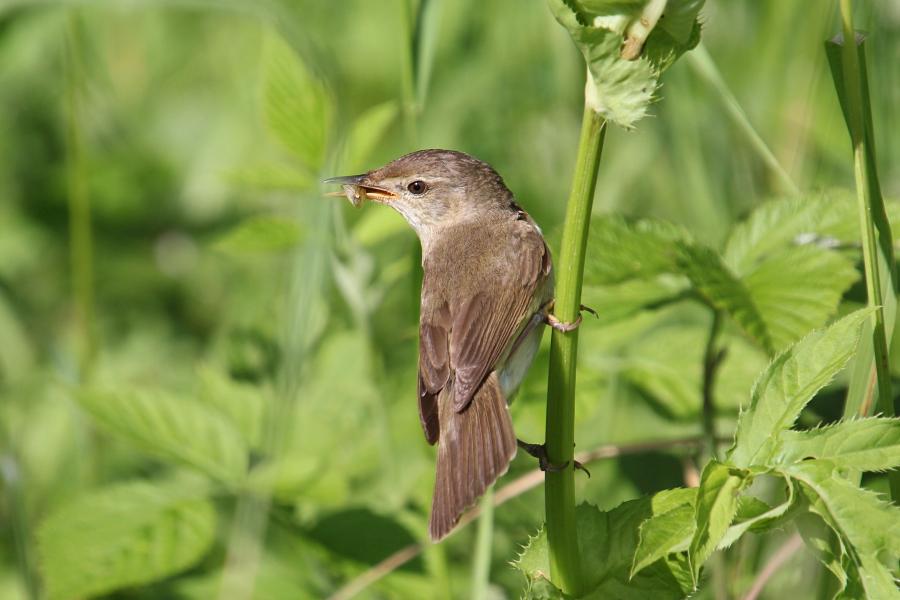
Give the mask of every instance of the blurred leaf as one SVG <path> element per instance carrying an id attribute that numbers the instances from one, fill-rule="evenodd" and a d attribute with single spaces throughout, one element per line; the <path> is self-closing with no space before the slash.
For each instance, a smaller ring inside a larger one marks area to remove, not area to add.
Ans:
<path id="1" fill-rule="evenodd" d="M 813 508 L 835 532 L 853 547 L 860 562 L 858 570 L 860 582 L 869 598 L 895 598 L 900 596 L 891 571 L 897 571 L 897 564 L 900 559 L 900 508 L 881 498 L 874 493 L 856 486 L 837 474 L 835 465 L 827 461 L 813 460 L 793 465 L 785 469 L 786 473 L 802 482 L 807 489 L 821 501 L 812 503 Z"/>
<path id="2" fill-rule="evenodd" d="M 394 121 L 398 113 L 398 107 L 396 101 L 389 101 L 374 106 L 362 113 L 353 123 L 347 139 L 345 167 L 349 172 L 354 172 L 358 169 L 364 170 L 366 162 L 373 150 L 382 140 L 390 126 Z"/>
<path id="3" fill-rule="evenodd" d="M 245 442 L 251 447 L 259 447 L 261 441 L 263 422 L 266 407 L 270 400 L 270 389 L 260 385 L 253 385 L 233 380 L 226 374 L 210 365 L 202 365 L 198 372 L 200 384 L 199 400 L 215 408 L 230 420 L 231 424 L 240 432 Z"/>
<path id="4" fill-rule="evenodd" d="M 774 359 L 754 384 L 749 408 L 741 414 L 735 438 L 735 444 L 730 451 L 729 460 L 739 467 L 768 464 L 773 460 L 781 432 L 791 427 L 799 413 L 820 388 L 824 387 L 844 367 L 855 351 L 862 323 L 871 314 L 871 310 L 859 310 L 839 320 L 826 329 L 813 332 Z"/>
<path id="5" fill-rule="evenodd" d="M 411 234 L 408 224 L 400 214 L 393 210 L 389 210 L 383 207 L 375 207 L 374 210 L 368 210 L 363 212 L 353 229 L 353 237 L 361 244 L 368 247 L 373 247 L 396 235 Z"/>
<path id="6" fill-rule="evenodd" d="M 213 244 L 214 248 L 225 253 L 238 256 L 257 253 L 281 252 L 294 247 L 299 243 L 302 237 L 301 229 L 298 222 L 284 218 L 269 216 L 259 216 L 246 219 L 234 228 L 218 238 Z"/>
<path id="7" fill-rule="evenodd" d="M 847 586 L 848 577 L 843 565 L 844 551 L 843 542 L 839 536 L 835 535 L 831 529 L 825 522 L 823 518 L 814 512 L 800 512 L 793 520 L 806 546 L 827 569 L 837 578 L 839 585 L 839 591 L 843 591 Z"/>
<path id="8" fill-rule="evenodd" d="M 294 191 L 307 190 L 315 185 L 315 179 L 308 174 L 296 168 L 275 163 L 262 163 L 241 167 L 228 173 L 227 178 L 236 185 L 260 189 L 289 190 Z"/>
<path id="9" fill-rule="evenodd" d="M 698 292 L 712 306 L 727 313 L 746 333 L 762 347 L 768 351 L 772 350 L 772 341 L 767 327 L 745 284 L 736 278 L 724 264 L 715 252 L 705 246 L 681 244 L 678 262 L 681 270 L 690 280 Z"/>
<path id="10" fill-rule="evenodd" d="M 748 531 L 761 531 L 778 525 L 779 521 L 795 504 L 794 483 L 788 478 L 782 475 L 786 489 L 785 499 L 774 506 L 751 496 L 739 496 L 738 501 L 738 509 L 734 521 L 718 544 L 718 550 L 729 547 Z"/>
<path id="11" fill-rule="evenodd" d="M 900 418 L 866 418 L 856 420 L 844 421 L 820 428 L 806 431 L 786 431 L 782 436 L 782 445 L 778 459 L 782 463 L 799 463 L 807 458 L 826 459 L 839 468 L 861 471 L 883 471 L 900 467 Z"/>
<path id="12" fill-rule="evenodd" d="M 679 44 L 687 44 L 690 40 L 691 36 L 698 24 L 698 15 L 706 0 L 679 0 L 674 2 L 670 0 L 667 4 L 663 16 L 658 23 L 658 27 L 669 34 Z"/>
<path id="13" fill-rule="evenodd" d="M 623 376 L 633 385 L 648 395 L 663 408 L 665 413 L 676 419 L 691 419 L 699 413 L 701 401 L 701 366 L 706 333 L 703 328 L 696 326 L 675 325 L 657 327 L 636 339 L 628 348 L 628 352 L 621 367 Z M 673 353 L 671 348 L 681 348 L 681 352 Z"/>
<path id="14" fill-rule="evenodd" d="M 675 272 L 676 241 L 690 242 L 690 237 L 688 233 L 675 225 L 662 221 L 644 220 L 630 222 L 619 216 L 610 215 L 592 219 L 585 264 L 584 281 L 585 285 L 605 286 L 637 279 L 647 279 L 663 273 Z"/>
<path id="15" fill-rule="evenodd" d="M 332 100 L 324 84 L 313 75 L 287 42 L 275 34 L 266 36 L 264 59 L 263 109 L 268 127 L 282 145 L 313 174 L 322 168 L 332 122 Z"/>
<path id="16" fill-rule="evenodd" d="M 216 515 L 211 503 L 183 483 L 134 482 L 117 484 L 85 495 L 45 519 L 38 532 L 39 549 L 48 598 L 54 599 L 72 599 L 105 594 L 118 589 L 147 583 L 168 577 L 193 565 L 207 553 L 215 539 Z"/>
<path id="17" fill-rule="evenodd" d="M 213 409 L 188 398 L 174 396 L 161 392 L 130 391 L 120 392 L 90 390 L 78 394 L 79 403 L 112 434 L 119 435 L 164 458 L 194 467 L 226 483 L 234 484 L 244 477 L 248 461 L 248 447 L 235 427 L 223 416 Z"/>
<path id="18" fill-rule="evenodd" d="M 781 252 L 787 246 L 794 245 L 801 239 L 817 234 L 821 234 L 835 223 L 845 223 L 850 219 L 856 233 L 854 239 L 858 240 L 858 225 L 854 223 L 854 205 L 842 194 L 814 194 L 808 197 L 772 200 L 762 204 L 753 211 L 748 218 L 733 227 L 728 237 L 723 255 L 725 263 L 738 274 L 743 275 L 750 272 L 770 255 Z"/>
<path id="19" fill-rule="evenodd" d="M 764 322 L 774 349 L 778 351 L 797 340 L 808 331 L 824 325 L 827 319 L 835 313 L 843 295 L 860 276 L 851 262 L 836 252 L 812 246 L 803 246 L 788 249 L 769 257 L 754 270 L 747 274 L 745 282 L 751 298 Z"/>
<path id="20" fill-rule="evenodd" d="M 703 471 L 695 505 L 695 514 L 696 528 L 688 550 L 689 561 L 695 584 L 699 579 L 699 573 L 702 565 L 714 552 L 723 538 L 736 515 L 738 507 L 738 495 L 750 482 L 749 474 L 745 471 L 712 460 L 706 466 Z"/>
<path id="21" fill-rule="evenodd" d="M 694 491 L 685 488 L 660 492 L 653 496 L 625 502 L 607 513 L 591 505 L 581 504 L 576 509 L 576 526 L 579 532 L 579 543 L 587 577 L 585 598 L 615 598 L 619 599 L 654 598 L 684 598 L 692 588 L 686 564 L 676 558 L 658 560 L 631 578 L 630 575 L 632 560 L 639 543 L 640 525 L 654 515 L 667 513 L 690 499 Z M 542 528 L 536 537 L 532 538 L 514 565 L 523 572 L 534 587 L 536 581 L 549 578 L 549 559 L 547 547 L 546 530 Z"/>
<path id="22" fill-rule="evenodd" d="M 576 0 L 549 0 L 550 8 L 558 22 L 566 28 L 585 59 L 590 75 L 585 94 L 586 104 L 606 119 L 627 128 L 633 127 L 636 122 L 644 117 L 657 89 L 659 76 L 679 55 L 693 47 L 699 40 L 699 26 L 694 23 L 703 3 L 692 0 L 669 0 L 669 9 L 676 17 L 675 37 L 661 27 L 655 27 L 643 41 L 644 53 L 635 60 L 625 60 L 620 55 L 624 40 L 623 35 L 632 23 L 642 22 L 641 8 L 632 3 L 611 3 L 592 0 L 588 7 Z M 681 24 L 685 21 L 690 21 L 689 35 L 684 39 Z M 585 13 L 586 7 L 602 14 L 596 19 Z"/>
<path id="23" fill-rule="evenodd" d="M 627 318 L 646 308 L 658 308 L 677 300 L 690 289 L 689 282 L 682 276 L 662 274 L 649 279 L 637 279 L 601 286 L 585 286 L 582 297 L 584 304 L 596 310 L 600 321 L 605 324 Z"/>
<path id="24" fill-rule="evenodd" d="M 411 533 L 395 520 L 365 508 L 352 508 L 331 513 L 321 517 L 307 533 L 311 539 L 315 540 L 335 554 L 368 565 L 375 565 L 394 553 L 418 542 Z M 420 558 L 403 564 L 400 569 L 421 571 L 423 566 Z"/>

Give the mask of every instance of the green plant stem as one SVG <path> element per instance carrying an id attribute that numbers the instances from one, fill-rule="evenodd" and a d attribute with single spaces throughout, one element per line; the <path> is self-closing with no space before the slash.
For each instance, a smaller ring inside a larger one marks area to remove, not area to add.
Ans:
<path id="1" fill-rule="evenodd" d="M 488 596 L 488 589 L 492 551 L 494 508 L 494 488 L 490 487 L 480 500 L 480 511 L 475 552 L 473 560 L 473 568 L 472 585 L 470 597 L 474 600 L 486 600 Z"/>
<path id="2" fill-rule="evenodd" d="M 854 167 L 861 232 L 868 305 L 874 308 L 872 330 L 872 341 L 879 412 L 887 416 L 893 416 L 895 411 L 890 371 L 889 338 L 885 308 L 888 294 L 892 296 L 889 306 L 894 306 L 896 277 L 890 228 L 887 221 L 876 168 L 869 97 L 863 62 L 864 54 L 853 27 L 852 4 L 851 0 L 840 0 L 842 22 L 843 42 L 840 49 L 841 83 L 838 88 L 853 147 Z M 900 473 L 895 471 L 888 474 L 892 500 L 900 502 Z M 861 408 L 871 409 L 864 401 Z"/>
<path id="3" fill-rule="evenodd" d="M 79 56 L 76 15 L 70 13 L 67 24 L 65 62 L 66 66 L 65 106 L 66 110 L 66 146 L 67 150 L 66 173 L 67 194 L 69 213 L 70 267 L 77 337 L 79 366 L 82 378 L 92 365 L 96 347 L 93 324 L 94 285 L 93 280 L 93 247 L 90 202 L 87 187 L 83 135 L 81 124 L 81 94 L 82 68 Z"/>
<path id="4" fill-rule="evenodd" d="M 733 121 L 747 138 L 752 147 L 763 161 L 777 177 L 785 191 L 795 196 L 800 194 L 800 190 L 787 172 L 778 161 L 774 154 L 753 126 L 737 99 L 729 88 L 704 45 L 700 43 L 694 50 L 686 54 L 688 62 L 693 68 L 696 73 L 715 89 L 721 99 L 726 111 Z"/>
<path id="5" fill-rule="evenodd" d="M 552 581 L 569 595 L 578 595 L 583 589 L 582 567 L 575 520 L 574 473 L 573 463 L 574 447 L 574 400 L 578 333 L 577 329 L 567 334 L 554 330 L 552 334 L 549 367 L 546 430 L 546 448 L 549 460 L 554 464 L 568 463 L 567 467 L 558 471 L 547 471 L 545 478 L 545 509 Z M 557 269 L 557 284 L 554 310 L 556 317 L 565 322 L 575 321 L 579 315 L 586 246 L 597 173 L 606 127 L 605 119 L 585 105 L 572 187 L 568 203 Z"/>

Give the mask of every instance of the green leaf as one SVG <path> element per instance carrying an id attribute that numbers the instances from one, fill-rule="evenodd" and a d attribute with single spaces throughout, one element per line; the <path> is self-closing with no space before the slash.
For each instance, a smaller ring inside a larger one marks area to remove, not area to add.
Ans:
<path id="1" fill-rule="evenodd" d="M 288 44 L 281 38 L 273 34 L 267 36 L 265 43 L 264 62 L 263 108 L 267 126 L 282 145 L 310 171 L 314 173 L 319 171 L 323 163 L 332 121 L 332 100 L 324 84 L 312 74 Z"/>
<path id="2" fill-rule="evenodd" d="M 677 255 L 676 241 L 690 242 L 689 234 L 676 226 L 662 221 L 642 220 L 630 222 L 621 217 L 609 215 L 592 219 L 586 255 L 594 258 L 585 263 L 584 285 L 604 286 L 639 279 L 646 279 L 665 273 L 677 273 L 675 260 Z"/>
<path id="3" fill-rule="evenodd" d="M 693 497 L 686 497 L 684 503 L 668 511 L 652 517 L 640 525 L 639 541 L 633 560 L 629 575 L 632 577 L 644 568 L 671 553 L 684 551 L 688 549 L 695 527 Z"/>
<path id="4" fill-rule="evenodd" d="M 679 248 L 678 264 L 682 273 L 687 276 L 701 296 L 712 306 L 729 314 L 744 331 L 765 350 L 771 352 L 772 342 L 766 325 L 746 286 L 728 269 L 714 251 L 704 246 L 681 244 Z"/>
<path id="5" fill-rule="evenodd" d="M 784 480 L 786 495 L 785 499 L 773 507 L 755 498 L 747 496 L 740 496 L 737 513 L 733 523 L 719 542 L 718 549 L 730 547 L 736 541 L 747 531 L 760 531 L 772 527 L 781 522 L 783 517 L 795 506 L 795 491 L 793 482 L 787 477 L 780 475 Z"/>
<path id="6" fill-rule="evenodd" d="M 345 167 L 348 172 L 353 172 L 364 167 L 366 161 L 373 150 L 382 139 L 398 114 L 398 107 L 396 101 L 389 101 L 374 106 L 365 111 L 354 121 L 346 142 L 347 146 L 345 150 L 346 154 Z"/>
<path id="7" fill-rule="evenodd" d="M 230 423 L 238 430 L 249 447 L 259 447 L 262 436 L 263 423 L 266 407 L 271 398 L 269 389 L 263 386 L 248 384 L 234 380 L 225 373 L 209 365 L 204 365 L 197 371 L 200 384 L 198 399 L 215 409 L 229 419 Z"/>
<path id="8" fill-rule="evenodd" d="M 630 344 L 621 365 L 621 373 L 628 382 L 649 396 L 674 419 L 694 419 L 699 414 L 701 406 L 701 365 L 703 358 L 703 348 L 708 331 L 704 328 L 684 325 L 672 325 L 653 328 Z M 672 353 L 672 348 L 681 348 L 682 352 Z"/>
<path id="9" fill-rule="evenodd" d="M 635 60 L 626 60 L 620 56 L 626 32 L 630 25 L 641 21 L 641 7 L 635 3 L 614 3 L 593 1 L 586 3 L 568 0 L 549 0 L 550 8 L 559 23 L 566 28 L 584 57 L 588 67 L 589 75 L 586 91 L 586 103 L 607 120 L 628 128 L 644 117 L 658 87 L 658 77 L 679 55 L 693 47 L 699 40 L 699 27 L 695 20 L 703 2 L 677 0 L 669 0 L 669 9 L 676 17 L 675 29 L 653 28 L 643 44 L 644 50 L 641 56 Z M 684 37 L 684 21 L 691 21 L 688 36 Z M 591 11 L 601 18 L 594 19 Z"/>
<path id="10" fill-rule="evenodd" d="M 661 559 L 644 568 L 631 579 L 630 575 L 633 557 L 638 546 L 639 529 L 642 523 L 655 515 L 666 513 L 689 502 L 695 491 L 688 489 L 665 490 L 653 496 L 626 502 L 608 512 L 601 511 L 594 506 L 583 504 L 576 507 L 576 518 L 579 535 L 579 545 L 588 577 L 585 598 L 619 598 L 626 599 L 646 598 L 651 592 L 654 598 L 684 598 L 692 588 L 689 574 L 683 563 L 676 559 Z M 549 560 L 547 546 L 546 530 L 542 529 L 529 543 L 514 565 L 525 574 L 531 586 L 546 590 L 546 586 L 536 586 L 537 581 L 549 579 Z"/>
<path id="11" fill-rule="evenodd" d="M 216 514 L 212 504 L 190 486 L 182 482 L 160 483 L 133 482 L 115 485 L 84 495 L 50 516 L 40 527 L 38 534 L 39 551 L 48 598 L 61 600 L 100 595 L 119 589 L 153 582 L 180 572 L 199 561 L 209 550 L 215 538 Z"/>
<path id="12" fill-rule="evenodd" d="M 213 245 L 214 249 L 236 256 L 251 254 L 279 252 L 293 248 L 299 243 L 302 237 L 300 226 L 296 221 L 278 217 L 268 216 L 261 216 L 248 218 L 216 240 Z"/>
<path id="13" fill-rule="evenodd" d="M 689 282 L 682 276 L 662 274 L 646 280 L 636 279 L 614 284 L 599 286 L 586 285 L 582 292 L 583 303 L 597 311 L 600 322 L 606 324 L 627 318 L 644 309 L 662 307 L 684 296 L 690 288 Z"/>
<path id="14" fill-rule="evenodd" d="M 228 172 L 227 179 L 236 185 L 265 190 L 286 190 L 290 191 L 307 190 L 314 186 L 315 180 L 310 174 L 294 167 L 273 162 L 267 163 L 253 164 L 235 169 Z"/>
<path id="15" fill-rule="evenodd" d="M 833 425 L 806 431 L 787 431 L 783 433 L 780 454 L 777 460 L 784 464 L 797 463 L 807 458 L 826 459 L 835 464 L 838 468 L 862 471 L 882 471 L 900 467 L 900 418 L 865 418 L 837 423 Z"/>
<path id="16" fill-rule="evenodd" d="M 845 554 L 843 542 L 839 536 L 833 534 L 831 529 L 819 515 L 813 512 L 808 511 L 799 513 L 793 520 L 806 546 L 837 579 L 839 583 L 839 591 L 843 591 L 847 586 L 848 576 L 843 566 Z"/>
<path id="17" fill-rule="evenodd" d="M 772 464 L 781 432 L 791 427 L 802 409 L 822 387 L 826 385 L 843 368 L 854 353 L 863 321 L 869 317 L 871 310 L 855 311 L 823 330 L 816 330 L 775 358 L 758 378 L 751 392 L 750 406 L 740 417 L 737 428 L 735 444 L 729 453 L 729 460 L 739 467 Z"/>
<path id="18" fill-rule="evenodd" d="M 874 493 L 856 486 L 837 473 L 834 465 L 827 461 L 814 460 L 787 467 L 784 472 L 802 482 L 811 509 L 822 518 L 843 540 L 845 545 L 853 549 L 848 589 L 857 582 L 866 598 L 899 598 L 900 594 L 894 582 L 894 575 L 900 555 L 900 508 L 882 499 Z M 818 554 L 823 558 L 821 544 L 815 546 Z M 826 560 L 835 560 L 826 556 Z"/>
<path id="19" fill-rule="evenodd" d="M 789 248 L 770 256 L 755 269 L 748 273 L 744 280 L 753 303 L 763 320 L 774 350 L 779 351 L 794 342 L 807 332 L 822 325 L 836 312 L 843 295 L 860 276 L 851 262 L 839 253 L 814 246 L 802 246 Z"/>
<path id="20" fill-rule="evenodd" d="M 247 469 L 248 457 L 247 444 L 229 420 L 212 408 L 187 398 L 174 396 L 160 392 L 119 392 L 90 390 L 79 394 L 78 399 L 82 406 L 102 425 L 112 433 L 123 437 L 164 458 L 194 467 L 224 482 L 233 484 L 242 479 Z"/>
<path id="21" fill-rule="evenodd" d="M 703 470 L 695 504 L 695 513 L 696 528 L 688 550 L 688 556 L 695 584 L 698 580 L 701 567 L 717 548 L 735 517 L 738 509 L 738 495 L 750 482 L 749 472 L 714 461 L 710 461 Z"/>
<path id="22" fill-rule="evenodd" d="M 737 274 L 742 276 L 752 271 L 772 254 L 776 254 L 804 239 L 814 239 L 820 235 L 831 235 L 833 226 L 852 220 L 854 216 L 854 205 L 842 194 L 832 193 L 815 194 L 807 197 L 771 200 L 762 204 L 754 210 L 748 218 L 733 227 L 728 237 L 723 255 L 725 263 Z M 858 225 L 854 223 L 855 238 L 851 241 L 858 241 Z"/>

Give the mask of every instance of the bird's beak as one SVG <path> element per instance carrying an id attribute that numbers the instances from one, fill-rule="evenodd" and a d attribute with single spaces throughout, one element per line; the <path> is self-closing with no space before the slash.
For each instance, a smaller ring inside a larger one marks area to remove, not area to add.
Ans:
<path id="1" fill-rule="evenodd" d="M 343 188 L 343 192 L 332 192 L 325 195 L 331 196 L 345 196 L 356 206 L 360 205 L 364 199 L 372 199 L 378 201 L 390 200 L 396 198 L 396 194 L 387 189 L 372 184 L 368 179 L 368 174 L 359 175 L 335 177 L 324 180 L 324 183 L 341 185 Z"/>

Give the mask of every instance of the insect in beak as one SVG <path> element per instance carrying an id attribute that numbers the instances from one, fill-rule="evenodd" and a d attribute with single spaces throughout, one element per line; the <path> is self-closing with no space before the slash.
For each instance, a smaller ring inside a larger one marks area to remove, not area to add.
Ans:
<path id="1" fill-rule="evenodd" d="M 330 192 L 325 195 L 336 197 L 344 196 L 356 207 L 360 206 L 365 200 L 384 201 L 396 198 L 396 194 L 386 189 L 377 186 L 367 185 L 366 180 L 367 175 L 362 175 L 335 177 L 324 180 L 324 183 L 329 183 L 341 185 L 343 190 L 342 192 Z"/>

